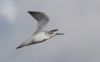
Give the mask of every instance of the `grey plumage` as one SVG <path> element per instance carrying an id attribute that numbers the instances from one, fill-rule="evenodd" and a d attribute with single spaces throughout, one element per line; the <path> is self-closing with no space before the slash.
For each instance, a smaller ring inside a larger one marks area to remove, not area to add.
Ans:
<path id="1" fill-rule="evenodd" d="M 35 33 L 33 34 L 35 35 L 33 35 L 23 43 L 19 46 L 15 49 L 17 49 L 21 48 L 25 46 L 28 46 L 34 44 L 40 43 L 45 41 L 57 35 L 63 35 L 63 33 L 54 33 L 59 30 L 57 29 L 51 30 L 46 32 L 41 30 L 45 27 L 44 26 L 49 22 L 49 17 L 45 14 L 42 12 L 32 11 L 28 11 L 28 12 L 33 18 L 37 20 L 37 29 Z"/>
<path id="2" fill-rule="evenodd" d="M 45 25 L 49 22 L 49 17 L 45 14 L 42 12 L 32 11 L 28 11 L 29 14 L 38 21 L 37 25 L 37 29 L 35 33 L 35 34 L 41 31 Z"/>

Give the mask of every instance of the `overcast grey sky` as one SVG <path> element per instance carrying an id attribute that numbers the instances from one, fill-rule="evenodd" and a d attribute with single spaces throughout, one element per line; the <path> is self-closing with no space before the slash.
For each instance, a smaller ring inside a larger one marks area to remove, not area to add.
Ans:
<path id="1" fill-rule="evenodd" d="M 100 1 L 98 0 L 0 0 L 0 62 L 100 62 L 100 37 Z M 66 34 L 63 36 L 58 36 L 47 41 L 43 43 L 34 45 L 17 50 L 15 48 L 23 42 L 29 37 L 30 37 L 32 33 L 36 30 L 36 20 L 31 17 L 27 12 L 28 10 L 39 11 L 46 13 L 50 18 L 50 21 L 46 28 L 48 30 L 54 29 L 57 28 L 61 31 L 59 32 L 63 32 Z"/>

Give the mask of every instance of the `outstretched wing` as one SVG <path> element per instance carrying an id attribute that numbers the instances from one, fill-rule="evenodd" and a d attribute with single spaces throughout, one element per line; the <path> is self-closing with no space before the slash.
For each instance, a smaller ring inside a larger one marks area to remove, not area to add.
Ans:
<path id="1" fill-rule="evenodd" d="M 48 23 L 49 19 L 49 17 L 45 14 L 42 12 L 32 11 L 28 11 L 29 14 L 38 21 L 37 25 L 37 29 L 35 33 L 33 34 L 35 34 L 41 31 L 46 24 Z"/>

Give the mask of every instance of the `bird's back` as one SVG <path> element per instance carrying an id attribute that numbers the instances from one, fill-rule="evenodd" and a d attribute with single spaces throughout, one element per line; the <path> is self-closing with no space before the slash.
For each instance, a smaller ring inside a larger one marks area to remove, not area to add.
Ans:
<path id="1" fill-rule="evenodd" d="M 32 40 L 36 41 L 36 42 L 44 40 L 49 38 L 48 34 L 47 36 L 45 32 L 41 32 L 39 33 L 35 34 L 37 35 L 32 36 Z"/>

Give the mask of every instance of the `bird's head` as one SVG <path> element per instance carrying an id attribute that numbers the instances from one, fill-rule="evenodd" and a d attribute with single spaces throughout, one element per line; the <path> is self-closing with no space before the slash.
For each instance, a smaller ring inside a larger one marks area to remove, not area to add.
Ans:
<path id="1" fill-rule="evenodd" d="M 56 32 L 60 30 L 56 29 L 54 29 L 46 33 L 51 37 L 58 35 L 64 35 L 64 33 L 58 33 Z"/>

